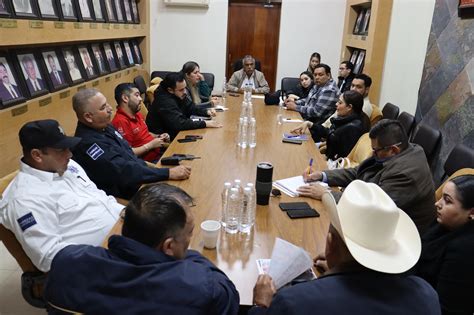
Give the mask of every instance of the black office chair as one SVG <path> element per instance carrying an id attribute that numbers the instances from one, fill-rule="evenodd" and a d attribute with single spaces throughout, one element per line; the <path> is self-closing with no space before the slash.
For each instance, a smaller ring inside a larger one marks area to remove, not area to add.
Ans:
<path id="1" fill-rule="evenodd" d="M 397 118 L 399 114 L 399 107 L 391 103 L 386 103 L 382 110 L 383 118 L 386 119 L 397 119 Z"/>
<path id="2" fill-rule="evenodd" d="M 214 74 L 210 73 L 202 73 L 203 76 L 211 91 L 214 89 L 214 81 L 215 79 Z"/>
<path id="3" fill-rule="evenodd" d="M 474 150 L 463 144 L 459 142 L 452 150 L 448 156 L 444 165 L 445 176 L 451 176 L 455 172 L 460 169 L 465 168 L 474 168 Z"/>
<path id="4" fill-rule="evenodd" d="M 409 139 L 410 139 L 412 132 L 413 129 L 415 125 L 415 117 L 412 115 L 406 112 L 402 112 L 397 118 L 400 123 L 404 128 Z"/>
<path id="5" fill-rule="evenodd" d="M 281 91 L 282 95 L 287 95 L 291 93 L 294 93 L 298 84 L 300 83 L 300 79 L 299 78 L 289 77 L 283 77 L 281 81 Z"/>
<path id="6" fill-rule="evenodd" d="M 415 129 L 412 140 L 412 142 L 418 144 L 424 149 L 427 160 L 430 166 L 431 166 L 436 150 L 440 142 L 441 138 L 441 133 L 440 131 L 429 126 L 425 124 L 419 124 Z"/>
<path id="7" fill-rule="evenodd" d="M 147 86 L 143 77 L 144 76 L 139 75 L 135 77 L 133 81 L 135 86 L 137 87 L 139 91 L 142 95 L 146 93 Z"/>
<path id="8" fill-rule="evenodd" d="M 160 77 L 160 78 L 164 79 L 167 74 L 173 71 L 153 71 L 151 74 L 151 80 L 152 80 L 156 77 Z"/>
<path id="9" fill-rule="evenodd" d="M 232 65 L 233 65 L 233 70 L 234 72 L 239 70 L 243 68 L 243 65 L 242 58 L 234 61 Z M 261 62 L 259 60 L 255 59 L 255 69 L 259 71 L 261 71 Z"/>

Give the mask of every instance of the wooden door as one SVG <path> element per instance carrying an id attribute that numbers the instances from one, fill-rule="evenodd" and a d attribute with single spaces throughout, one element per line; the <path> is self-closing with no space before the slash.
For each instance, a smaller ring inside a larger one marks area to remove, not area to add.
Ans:
<path id="1" fill-rule="evenodd" d="M 226 79 L 229 79 L 233 72 L 233 65 L 234 61 L 249 54 L 261 62 L 261 70 L 269 84 L 271 91 L 275 90 L 275 84 L 277 68 L 279 37 L 281 3 L 275 3 L 270 6 L 265 6 L 261 3 L 233 3 L 229 1 L 228 22 L 227 47 Z"/>

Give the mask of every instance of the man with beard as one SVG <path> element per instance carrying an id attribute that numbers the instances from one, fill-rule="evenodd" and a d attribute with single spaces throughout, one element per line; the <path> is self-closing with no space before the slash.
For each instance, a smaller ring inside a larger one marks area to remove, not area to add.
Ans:
<path id="1" fill-rule="evenodd" d="M 117 103 L 117 111 L 112 121 L 112 124 L 130 145 L 134 153 L 146 161 L 152 162 L 156 162 L 161 155 L 160 148 L 168 146 L 169 142 L 169 135 L 165 133 L 159 135 L 150 133 L 142 115 L 140 111 L 142 103 L 142 99 L 139 91 L 136 86 L 130 83 L 120 83 L 115 89 L 115 99 Z"/>

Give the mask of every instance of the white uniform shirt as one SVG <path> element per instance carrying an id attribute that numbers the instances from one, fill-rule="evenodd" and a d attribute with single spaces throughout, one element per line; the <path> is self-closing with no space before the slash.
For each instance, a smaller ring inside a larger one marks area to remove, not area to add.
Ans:
<path id="1" fill-rule="evenodd" d="M 0 202 L 0 223 L 13 232 L 27 254 L 37 268 L 45 272 L 49 271 L 54 256 L 63 248 L 71 244 L 79 244 L 100 245 L 119 217 L 120 212 L 124 206 L 116 202 L 115 198 L 107 195 L 90 180 L 81 166 L 71 159 L 67 171 L 61 176 L 56 173 L 41 171 L 21 162 L 19 173 L 6 189 Z"/>

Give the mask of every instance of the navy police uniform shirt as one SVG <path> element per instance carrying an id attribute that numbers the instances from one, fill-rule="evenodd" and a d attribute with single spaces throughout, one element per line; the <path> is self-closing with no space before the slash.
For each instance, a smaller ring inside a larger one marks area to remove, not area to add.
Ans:
<path id="1" fill-rule="evenodd" d="M 107 194 L 126 199 L 130 199 L 140 187 L 144 183 L 149 183 L 169 179 L 169 170 L 166 168 L 154 168 L 148 167 L 144 161 L 136 157 L 129 145 L 112 125 L 108 125 L 103 131 L 98 131 L 79 122 L 74 135 L 82 138 L 81 142 L 72 150 L 74 160 L 80 164 L 85 170 L 90 179 L 96 184 L 98 188 L 104 190 Z"/>

